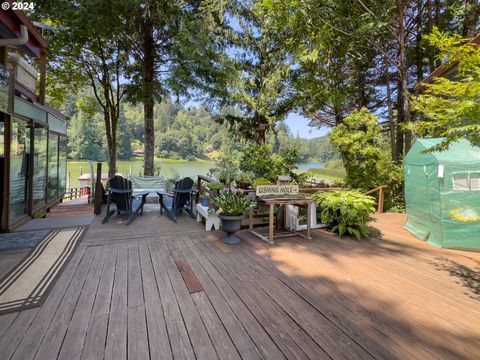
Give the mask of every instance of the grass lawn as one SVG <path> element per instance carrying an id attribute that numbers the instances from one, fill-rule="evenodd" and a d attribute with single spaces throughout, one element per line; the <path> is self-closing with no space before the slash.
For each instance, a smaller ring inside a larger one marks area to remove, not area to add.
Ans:
<path id="1" fill-rule="evenodd" d="M 343 180 L 343 179 L 346 175 L 346 173 L 344 169 L 340 169 L 320 168 L 314 168 L 307 170 L 309 173 L 313 174 L 313 176 L 317 181 L 322 180 L 326 181 L 327 183 L 331 183 L 336 180 Z M 297 174 L 298 173 L 306 172 L 304 170 L 296 170 Z"/>

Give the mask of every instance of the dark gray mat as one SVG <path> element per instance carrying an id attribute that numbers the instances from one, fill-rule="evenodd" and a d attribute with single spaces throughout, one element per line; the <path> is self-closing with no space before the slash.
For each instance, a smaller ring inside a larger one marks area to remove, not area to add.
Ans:
<path id="1" fill-rule="evenodd" d="M 78 226 L 86 226 L 90 225 L 93 221 L 95 217 L 94 215 L 84 215 L 82 216 L 56 217 L 36 219 L 32 219 L 25 224 L 16 230 L 19 231 L 23 231 L 38 230 L 49 229 L 68 228 Z"/>
<path id="2" fill-rule="evenodd" d="M 0 251 L 7 251 L 27 249 L 31 249 L 48 235 L 49 230 L 39 230 L 37 231 L 27 231 L 10 233 L 4 234 L 0 234 Z"/>

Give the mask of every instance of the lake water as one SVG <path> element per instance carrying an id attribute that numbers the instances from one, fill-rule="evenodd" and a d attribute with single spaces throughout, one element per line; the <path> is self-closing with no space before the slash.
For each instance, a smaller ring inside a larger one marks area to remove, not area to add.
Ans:
<path id="1" fill-rule="evenodd" d="M 298 169 L 301 170 L 309 170 L 313 168 L 324 168 L 324 164 L 320 162 L 313 162 L 309 163 L 303 164 L 298 164 Z"/>
<path id="2" fill-rule="evenodd" d="M 155 161 L 161 168 L 159 174 L 167 178 L 173 177 L 173 173 L 178 173 L 180 177 L 190 176 L 195 180 L 197 175 L 206 175 L 216 164 L 212 161 L 183 161 L 178 162 L 160 161 Z M 90 172 L 89 167 L 89 163 L 84 161 L 68 161 L 67 166 L 71 183 L 70 187 L 78 187 L 79 185 L 78 178 L 82 172 L 84 174 Z M 143 173 L 143 161 L 135 160 L 131 161 L 117 161 L 118 172 L 124 175 L 126 175 L 131 172 L 132 174 L 139 175 Z M 320 162 L 314 162 L 306 164 L 298 164 L 298 170 L 307 170 L 313 168 L 322 168 L 325 166 Z M 108 169 L 107 164 L 103 162 L 102 169 L 102 173 L 107 173 Z M 94 162 L 94 171 L 96 171 L 96 165 Z"/>

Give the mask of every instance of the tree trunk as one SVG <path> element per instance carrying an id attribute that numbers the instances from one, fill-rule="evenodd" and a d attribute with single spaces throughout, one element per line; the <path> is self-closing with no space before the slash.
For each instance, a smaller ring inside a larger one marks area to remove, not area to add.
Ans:
<path id="1" fill-rule="evenodd" d="M 428 13 L 428 33 L 431 33 L 433 29 L 433 7 L 432 0 L 428 0 L 428 7 L 427 5 Z M 428 57 L 429 67 L 430 73 L 434 71 L 435 69 L 435 55 L 434 48 L 430 46 L 428 48 Z"/>
<path id="2" fill-rule="evenodd" d="M 107 148 L 108 156 L 108 177 L 109 179 L 116 175 L 116 170 L 116 124 L 114 112 L 111 108 L 107 105 L 104 110 L 104 119 L 106 132 L 107 144 L 108 150 Z"/>
<path id="3" fill-rule="evenodd" d="M 472 8 L 466 15 L 465 19 L 462 33 L 463 37 L 468 38 L 473 38 L 476 33 L 476 22 L 480 15 L 479 5 L 477 0 L 465 0 L 465 5 Z"/>
<path id="4" fill-rule="evenodd" d="M 256 136 L 256 141 L 257 145 L 261 145 L 265 144 L 266 139 L 266 135 L 267 121 L 264 116 L 262 116 L 257 113 L 255 115 L 257 127 Z"/>
<path id="5" fill-rule="evenodd" d="M 422 6 L 422 0 L 417 0 L 417 8 L 416 31 L 416 46 L 415 50 L 417 82 L 421 82 L 423 79 L 423 51 L 421 43 L 423 38 L 422 25 L 422 19 L 423 15 Z"/>
<path id="6" fill-rule="evenodd" d="M 441 4 L 440 0 L 435 0 L 435 25 L 438 29 L 442 31 L 443 29 L 442 23 L 441 20 L 442 20 L 441 15 Z M 441 65 L 442 61 L 441 59 L 436 59 L 435 62 L 435 66 L 438 67 Z"/>
<path id="7" fill-rule="evenodd" d="M 387 100 L 388 118 L 390 134 L 391 150 L 391 157 L 393 161 L 395 159 L 396 143 L 396 127 L 395 120 L 393 114 L 393 108 L 392 95 L 391 82 L 389 70 L 389 66 L 388 61 L 385 61 L 385 76 L 387 96 Z"/>
<path id="8" fill-rule="evenodd" d="M 154 50 L 153 27 L 150 19 L 146 18 L 144 26 L 144 89 L 145 93 L 144 106 L 144 142 L 145 146 L 144 155 L 144 175 L 154 176 L 154 153 L 155 143 L 154 120 L 154 94 L 153 90 L 154 84 L 154 75 L 155 77 L 154 66 L 155 57 Z"/>
<path id="9" fill-rule="evenodd" d="M 397 54 L 398 58 L 397 77 L 397 128 L 396 147 L 394 161 L 398 162 L 403 159 L 404 149 L 404 131 L 403 127 L 406 122 L 405 102 L 406 80 L 407 74 L 405 45 L 406 37 L 406 32 L 404 18 L 405 20 L 405 4 L 399 4 L 398 23 L 398 50 Z"/>

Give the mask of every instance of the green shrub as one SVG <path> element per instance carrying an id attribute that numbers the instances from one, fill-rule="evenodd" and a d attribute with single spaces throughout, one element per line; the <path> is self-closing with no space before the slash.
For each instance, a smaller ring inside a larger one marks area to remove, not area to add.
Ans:
<path id="1" fill-rule="evenodd" d="M 211 182 L 207 184 L 209 190 L 221 190 L 225 188 L 225 185 L 219 182 Z"/>
<path id="2" fill-rule="evenodd" d="M 220 213 L 225 216 L 237 216 L 245 214 L 250 208 L 252 204 L 252 202 L 247 196 L 243 195 L 238 195 L 226 192 L 221 194 L 217 197 L 213 199 L 214 204 L 219 207 Z"/>
<path id="3" fill-rule="evenodd" d="M 404 207 L 403 186 L 403 172 L 402 165 L 394 163 L 390 157 L 390 147 L 376 116 L 366 109 L 362 109 L 354 111 L 345 118 L 343 123 L 335 127 L 330 134 L 331 143 L 339 150 L 342 155 L 344 166 L 347 174 L 345 181 L 347 186 L 365 192 L 381 185 L 386 185 L 384 210 L 388 211 L 392 208 Z"/>
<path id="4" fill-rule="evenodd" d="M 366 227 L 366 223 L 370 220 L 370 214 L 375 213 L 375 201 L 373 197 L 365 195 L 358 191 L 354 190 L 347 191 L 317 192 L 311 196 L 316 202 L 318 207 L 321 212 L 321 220 L 325 223 L 331 223 L 331 231 L 338 233 L 341 237 L 346 233 L 352 235 L 359 240 L 362 237 L 367 237 L 369 233 Z"/>
<path id="5" fill-rule="evenodd" d="M 335 160 L 330 160 L 324 163 L 324 167 L 330 169 L 344 169 L 343 161 L 340 159 L 333 159 Z"/>
<path id="6" fill-rule="evenodd" d="M 262 177 L 274 182 L 278 175 L 289 175 L 292 170 L 296 168 L 295 160 L 298 152 L 295 148 L 282 148 L 279 153 L 272 153 L 272 149 L 270 145 L 254 145 L 246 148 L 240 162 L 240 169 L 244 172 L 252 173 L 255 177 L 260 178 Z"/>
<path id="7" fill-rule="evenodd" d="M 256 188 L 257 185 L 271 185 L 272 183 L 271 181 L 265 178 L 261 177 L 253 180 L 253 188 Z"/>

